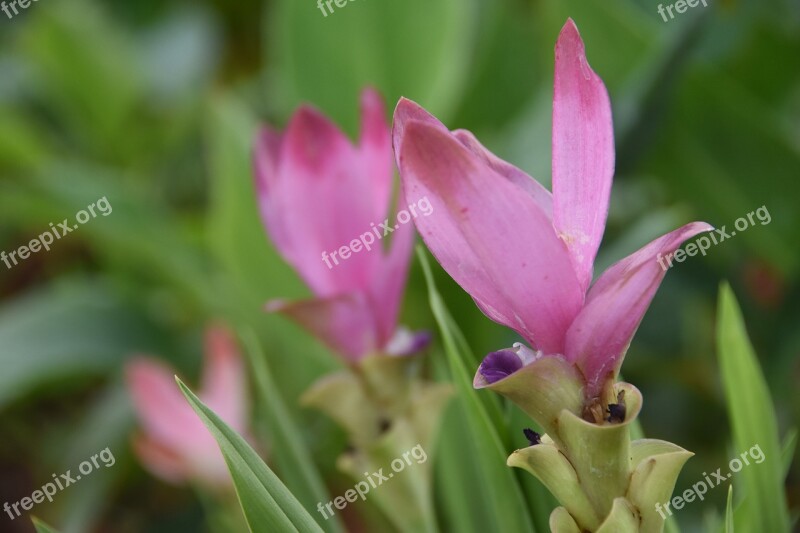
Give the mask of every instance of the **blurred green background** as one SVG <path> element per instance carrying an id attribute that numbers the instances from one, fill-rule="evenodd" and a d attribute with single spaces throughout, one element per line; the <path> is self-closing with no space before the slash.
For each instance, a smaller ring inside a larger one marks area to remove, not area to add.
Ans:
<path id="1" fill-rule="evenodd" d="M 630 348 L 623 373 L 645 396 L 642 425 L 647 436 L 669 440 L 695 452 L 676 485 L 681 490 L 741 452 L 732 448 L 713 339 L 717 286 L 727 278 L 736 292 L 774 400 L 782 433 L 800 421 L 800 308 L 797 302 L 800 246 L 800 3 L 788 0 L 721 0 L 663 22 L 654 0 L 355 0 L 324 18 L 313 0 L 163 1 L 40 0 L 10 20 L 0 12 L 0 250 L 11 251 L 104 195 L 114 208 L 111 216 L 98 218 L 11 269 L 0 263 L 0 501 L 15 501 L 107 445 L 114 451 L 118 465 L 88 478 L 34 512 L 65 531 L 202 531 L 206 513 L 194 492 L 161 484 L 138 466 L 128 448 L 135 421 L 120 375 L 125 360 L 138 352 L 161 356 L 191 381 L 198 376 L 203 327 L 216 318 L 257 330 L 278 383 L 334 493 L 352 484 L 334 471 L 334 459 L 346 446 L 342 434 L 320 415 L 296 407 L 298 395 L 316 378 L 340 365 L 321 345 L 281 318 L 263 314 L 260 306 L 271 297 L 304 297 L 306 289 L 268 242 L 255 209 L 249 151 L 255 126 L 264 120 L 282 127 L 299 102 L 312 102 L 355 136 L 358 96 L 363 85 L 375 85 L 387 100 L 387 114 L 401 95 L 418 101 L 452 128 L 469 128 L 491 149 L 549 186 L 553 46 L 562 24 L 572 16 L 583 35 L 590 63 L 609 87 L 615 119 L 617 167 L 608 226 L 596 273 L 656 236 L 694 219 L 721 227 L 765 205 L 772 218 L 671 269 Z M 513 343 L 514 335 L 485 318 L 458 287 L 437 267 L 436 280 L 477 356 Z M 435 331 L 421 269 L 414 261 L 402 317 L 409 326 Z M 724 507 L 724 489 L 682 510 L 677 519 L 685 531 L 696 530 Z M 786 481 L 791 506 L 800 507 L 800 470 L 795 464 Z M 0 531 L 33 531 L 28 522 L 0 517 Z M 255 425 L 268 459 L 271 440 L 256 406 Z M 441 350 L 431 349 L 430 374 L 441 362 Z M 520 432 L 510 437 L 517 447 L 526 444 Z M 453 410 L 444 429 L 460 423 Z"/>

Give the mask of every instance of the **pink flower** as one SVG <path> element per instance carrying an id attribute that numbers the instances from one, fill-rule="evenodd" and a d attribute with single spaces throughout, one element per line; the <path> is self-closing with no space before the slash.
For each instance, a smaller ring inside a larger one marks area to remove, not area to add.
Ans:
<path id="1" fill-rule="evenodd" d="M 310 331 L 334 350 L 352 361 L 376 352 L 400 354 L 416 351 L 425 339 L 396 326 L 413 244 L 413 225 L 401 225 L 396 229 L 388 224 L 393 173 L 391 135 L 380 96 L 374 90 L 364 90 L 361 99 L 362 116 L 361 137 L 355 146 L 337 127 L 315 109 L 304 106 L 295 113 L 283 135 L 265 126 L 256 139 L 254 164 L 259 207 L 267 231 L 282 257 L 293 267 L 314 293 L 315 298 L 297 302 L 271 301 L 266 309 L 283 313 Z M 380 240 L 389 232 L 379 227 L 385 222 L 391 230 L 391 246 L 387 249 Z M 340 252 L 343 247 L 350 247 L 351 251 Z M 397 205 L 403 205 L 402 194 Z"/>
<path id="2" fill-rule="evenodd" d="M 181 393 L 175 381 L 175 371 L 158 360 L 138 356 L 128 363 L 126 370 L 126 381 L 143 432 L 134 439 L 134 451 L 143 465 L 155 476 L 172 483 L 192 481 L 211 487 L 227 488 L 231 485 L 230 475 L 216 441 Z M 242 361 L 232 335 L 224 328 L 214 327 L 207 330 L 205 365 L 199 398 L 237 432 L 246 434 L 248 411 L 246 397 L 246 380 Z"/>
<path id="3" fill-rule="evenodd" d="M 629 343 L 665 274 L 655 257 L 675 251 L 685 239 L 712 228 L 704 222 L 691 223 L 661 237 L 609 268 L 591 285 L 595 257 L 604 232 L 614 167 L 614 143 L 610 103 L 603 81 L 590 69 L 578 30 L 571 19 L 563 27 L 556 46 L 553 118 L 552 194 L 521 170 L 497 158 L 482 146 L 468 130 L 451 131 L 415 103 L 402 99 L 394 114 L 394 147 L 406 197 L 428 196 L 433 206 L 432 216 L 414 220 L 423 239 L 443 268 L 468 292 L 487 317 L 518 332 L 536 351 L 520 347 L 490 354 L 476 376 L 476 387 L 495 383 L 541 357 L 557 357 L 575 365 L 583 375 L 586 400 L 597 397 L 617 375 Z"/>

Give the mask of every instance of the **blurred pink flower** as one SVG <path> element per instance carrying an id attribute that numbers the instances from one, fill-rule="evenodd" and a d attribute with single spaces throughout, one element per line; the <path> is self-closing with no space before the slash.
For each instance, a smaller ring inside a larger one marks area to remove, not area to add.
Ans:
<path id="1" fill-rule="evenodd" d="M 563 27 L 556 46 L 552 144 L 552 194 L 529 175 L 491 154 L 468 130 L 451 131 L 418 105 L 403 98 L 394 114 L 394 147 L 406 196 L 428 196 L 433 206 L 433 216 L 415 219 L 418 231 L 436 259 L 489 318 L 518 332 L 536 351 L 518 348 L 494 352 L 485 359 L 476 378 L 476 387 L 497 382 L 543 356 L 558 357 L 576 365 L 584 378 L 586 399 L 594 398 L 616 377 L 629 343 L 665 274 L 655 257 L 676 250 L 685 239 L 713 228 L 704 222 L 693 222 L 661 237 L 609 268 L 590 288 L 595 257 L 605 229 L 615 158 L 611 108 L 605 85 L 587 63 L 583 42 L 571 18 Z"/>
<path id="2" fill-rule="evenodd" d="M 388 219 L 393 178 L 393 162 L 390 130 L 381 98 L 374 90 L 366 89 L 361 96 L 361 136 L 356 146 L 328 119 L 315 109 L 304 105 L 294 114 L 284 134 L 264 126 L 256 138 L 254 160 L 256 186 L 260 211 L 267 231 L 280 254 L 293 267 L 315 295 L 313 299 L 294 302 L 275 300 L 268 303 L 267 310 L 280 312 L 297 322 L 351 362 L 373 353 L 407 354 L 417 350 L 424 344 L 425 335 L 415 335 L 397 326 L 398 313 L 405 285 L 414 237 L 412 225 L 403 225 L 391 231 L 391 246 L 386 251 L 380 238 L 370 250 L 362 249 L 336 264 L 324 260 L 326 253 L 350 244 Z M 404 202 L 401 194 L 397 206 Z"/>
<path id="3" fill-rule="evenodd" d="M 223 488 L 231 486 L 231 478 L 216 441 L 181 393 L 175 381 L 175 371 L 160 361 L 140 355 L 126 365 L 126 381 L 142 430 L 134 439 L 134 451 L 143 465 L 154 475 L 170 483 L 197 482 L 208 487 Z M 228 330 L 218 326 L 207 329 L 205 341 L 205 362 L 199 398 L 238 433 L 246 434 L 248 414 L 244 368 L 234 339 Z"/>

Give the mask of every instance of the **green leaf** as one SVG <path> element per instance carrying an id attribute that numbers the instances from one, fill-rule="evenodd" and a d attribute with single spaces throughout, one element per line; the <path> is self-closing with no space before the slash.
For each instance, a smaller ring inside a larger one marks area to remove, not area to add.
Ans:
<path id="1" fill-rule="evenodd" d="M 141 75 L 134 51 L 125 38 L 125 32 L 117 26 L 100 3 L 77 0 L 69 6 L 55 3 L 50 9 L 36 10 L 24 35 L 21 44 L 22 53 L 28 57 L 41 80 L 36 85 L 36 90 L 51 109 L 69 125 L 73 137 L 85 141 L 86 148 L 106 157 L 114 153 L 131 149 L 129 119 L 136 114 L 136 103 L 142 90 Z M 79 18 L 74 17 L 75 9 L 82 14 Z M 64 57 L 70 57 L 70 62 L 64 61 Z"/>
<path id="2" fill-rule="evenodd" d="M 782 447 L 782 459 L 783 469 L 782 469 L 784 477 L 788 476 L 789 471 L 794 457 L 798 439 L 798 428 L 791 428 L 785 437 Z"/>
<path id="3" fill-rule="evenodd" d="M 37 533 L 58 533 L 57 531 L 37 518 L 32 516 L 31 519 Z"/>
<path id="4" fill-rule="evenodd" d="M 449 364 L 459 395 L 463 399 L 466 412 L 472 433 L 471 439 L 475 444 L 478 451 L 477 461 L 483 477 L 482 487 L 488 488 L 486 499 L 486 507 L 492 510 L 495 529 L 506 532 L 527 532 L 534 531 L 532 522 L 525 505 L 522 490 L 510 468 L 506 467 L 508 452 L 485 405 L 478 397 L 480 393 L 472 388 L 472 380 L 465 366 L 466 356 L 461 350 L 465 344 L 436 288 L 430 267 L 422 248 L 417 248 L 418 254 L 428 286 L 431 307 L 441 331 Z"/>
<path id="5" fill-rule="evenodd" d="M 731 484 L 728 491 L 726 508 L 725 519 L 725 533 L 734 533 L 733 505 L 733 485 Z"/>
<path id="6" fill-rule="evenodd" d="M 182 225 L 180 220 L 138 187 L 123 180 L 123 175 L 106 168 L 71 160 L 53 159 L 31 176 L 29 182 L 17 187 L 3 187 L 0 196 L 0 210 L 4 219 L 14 224 L 28 226 L 32 236 L 48 230 L 47 222 L 59 222 L 63 217 L 74 223 L 75 213 L 105 197 L 111 209 L 105 213 L 98 211 L 96 217 L 79 226 L 67 238 L 72 242 L 82 240 L 91 246 L 92 252 L 120 271 L 144 271 L 181 290 L 186 303 L 194 303 L 199 306 L 207 306 L 218 299 L 208 294 L 209 274 L 205 257 Z M 66 245 L 58 238 L 51 246 L 54 251 Z"/>
<path id="7" fill-rule="evenodd" d="M 269 419 L 270 434 L 274 444 L 273 451 L 276 461 L 287 485 L 301 502 L 308 507 L 312 507 L 318 502 L 326 502 L 331 500 L 323 481 L 318 472 L 314 467 L 314 462 L 301 433 L 292 419 L 287 407 L 279 393 L 265 357 L 255 333 L 247 329 L 242 335 L 260 397 L 265 406 Z M 338 516 L 334 515 L 323 523 L 323 528 L 329 532 L 343 532 Z"/>
<path id="8" fill-rule="evenodd" d="M 242 508 L 251 531 L 255 533 L 268 533 L 276 531 L 297 532 L 324 532 L 320 527 L 274 473 L 269 468 L 246 441 L 226 424 L 194 395 L 189 388 L 176 377 L 176 380 L 184 395 L 217 441 L 231 473 Z"/>
<path id="9" fill-rule="evenodd" d="M 472 23 L 476 13 L 476 2 L 472 0 L 405 0 L 401 2 L 362 0 L 352 1 L 324 16 L 314 0 L 280 0 L 268 14 L 269 29 L 266 33 L 275 37 L 267 45 L 277 72 L 272 72 L 270 78 L 283 84 L 268 93 L 285 96 L 278 108 L 291 110 L 305 100 L 317 105 L 348 132 L 355 132 L 357 121 L 357 97 L 362 88 L 367 85 L 377 86 L 390 105 L 403 95 L 418 101 L 437 114 L 445 114 L 453 109 L 460 98 L 471 57 L 473 40 Z"/>
<path id="10" fill-rule="evenodd" d="M 466 533 L 481 533 L 492 529 L 491 513 L 482 497 L 482 491 L 474 489 L 481 486 L 482 482 L 480 468 L 475 459 L 478 455 L 478 450 L 473 441 L 466 417 L 465 403 L 462 398 L 456 397 L 443 418 L 440 440 L 435 460 L 436 477 L 434 483 L 437 498 L 436 507 L 441 518 L 443 531 L 456 531 Z M 444 363 L 437 352 L 433 357 L 435 364 Z"/>
<path id="11" fill-rule="evenodd" d="M 95 283 L 65 283 L 61 286 L 47 287 L 6 303 L 0 310 L 0 369 L 0 408 L 38 387 L 68 378 L 78 379 L 115 372 L 131 352 L 153 348 L 153 333 L 143 320 L 112 292 L 105 287 Z"/>
<path id="12" fill-rule="evenodd" d="M 718 354 L 735 448 L 743 452 L 758 444 L 765 458 L 762 463 L 745 466 L 738 475 L 742 480 L 743 491 L 746 502 L 746 511 L 737 516 L 739 528 L 745 531 L 768 531 L 780 532 L 789 531 L 789 520 L 783 481 L 783 468 L 776 416 L 768 388 L 754 351 L 746 332 L 741 312 L 732 290 L 726 282 L 720 287 L 717 331 Z"/>

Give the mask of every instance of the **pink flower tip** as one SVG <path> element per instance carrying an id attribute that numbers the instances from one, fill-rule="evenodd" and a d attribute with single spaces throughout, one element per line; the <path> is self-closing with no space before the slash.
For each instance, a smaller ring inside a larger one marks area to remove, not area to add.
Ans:
<path id="1" fill-rule="evenodd" d="M 139 355 L 128 361 L 125 370 L 125 379 L 141 429 L 133 443 L 134 451 L 144 467 L 154 475 L 170 483 L 196 482 L 212 488 L 225 489 L 231 486 L 230 475 L 216 441 L 181 393 L 176 381 L 178 376 L 173 369 L 157 359 Z M 231 332 L 220 326 L 212 326 L 206 333 L 206 353 L 199 398 L 237 432 L 246 434 L 248 415 L 244 367 Z"/>

